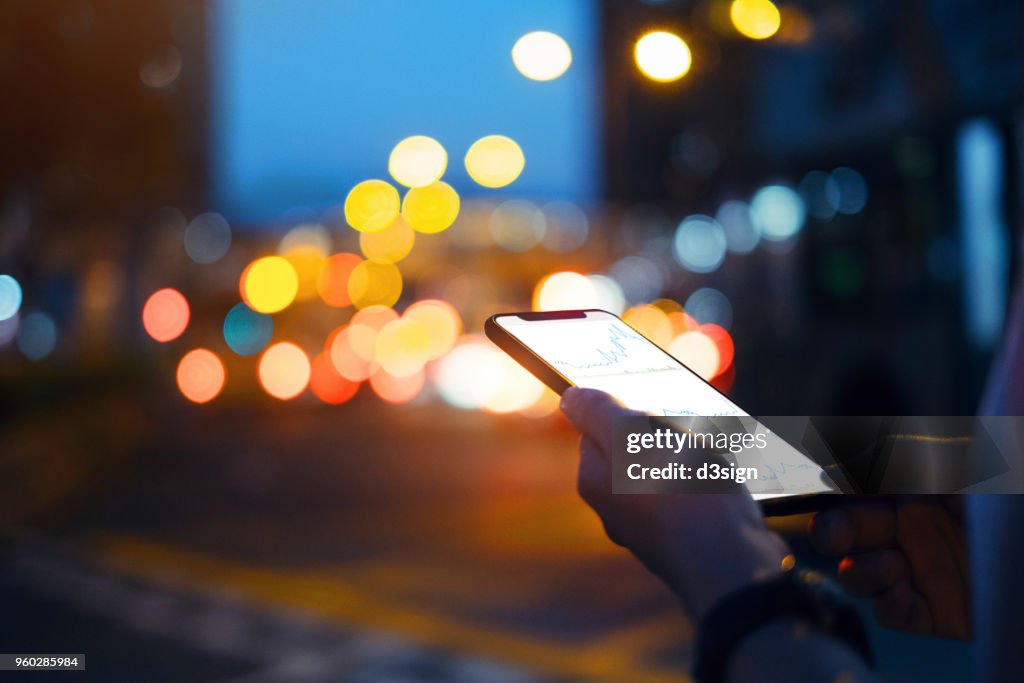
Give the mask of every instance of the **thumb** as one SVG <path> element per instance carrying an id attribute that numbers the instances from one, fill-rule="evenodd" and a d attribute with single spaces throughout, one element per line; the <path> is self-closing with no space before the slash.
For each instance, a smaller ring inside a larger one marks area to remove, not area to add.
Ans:
<path id="1" fill-rule="evenodd" d="M 584 435 L 593 441 L 606 453 L 611 453 L 613 446 L 613 422 L 616 417 L 644 414 L 626 409 L 608 394 L 597 390 L 572 387 L 563 392 L 560 406 L 570 423 Z"/>

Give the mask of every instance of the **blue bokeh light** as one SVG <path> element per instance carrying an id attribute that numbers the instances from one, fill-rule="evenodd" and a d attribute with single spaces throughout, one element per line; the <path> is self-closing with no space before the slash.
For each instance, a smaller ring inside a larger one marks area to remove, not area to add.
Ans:
<path id="1" fill-rule="evenodd" d="M 273 335 L 274 326 L 271 316 L 254 311 L 243 303 L 238 303 L 227 314 L 224 321 L 223 332 L 226 343 L 235 353 L 244 356 L 254 355 L 262 351 L 269 343 Z"/>

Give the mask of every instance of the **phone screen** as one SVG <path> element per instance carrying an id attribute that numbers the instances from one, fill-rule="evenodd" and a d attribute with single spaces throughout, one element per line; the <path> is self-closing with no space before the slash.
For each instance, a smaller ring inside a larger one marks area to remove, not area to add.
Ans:
<path id="1" fill-rule="evenodd" d="M 527 320 L 514 315 L 498 316 L 494 322 L 576 386 L 601 390 L 611 395 L 628 408 L 657 416 L 749 416 L 746 412 L 669 354 L 612 314 L 600 311 L 587 311 L 583 317 L 545 320 Z M 780 440 L 784 447 L 771 449 L 775 462 L 758 462 L 762 469 L 779 473 L 779 479 L 750 487 L 756 499 L 837 490 L 822 480 L 822 468 L 800 451 Z"/>

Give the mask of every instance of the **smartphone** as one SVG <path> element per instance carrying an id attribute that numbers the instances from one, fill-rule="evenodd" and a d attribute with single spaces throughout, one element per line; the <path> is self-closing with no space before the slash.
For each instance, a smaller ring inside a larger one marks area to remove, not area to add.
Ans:
<path id="1" fill-rule="evenodd" d="M 628 408 L 656 416 L 750 416 L 718 390 L 663 349 L 645 337 L 614 314 L 601 310 L 574 310 L 570 311 L 504 313 L 495 315 L 486 321 L 485 332 L 492 341 L 541 381 L 559 394 L 571 386 L 597 389 L 610 394 Z M 819 495 L 840 492 L 840 488 L 824 468 L 800 451 L 780 439 L 781 448 L 771 448 L 773 463 L 767 463 L 774 472 L 786 472 L 786 477 L 767 487 L 748 482 L 748 488 L 767 514 L 790 514 L 819 509 L 838 496 Z"/>

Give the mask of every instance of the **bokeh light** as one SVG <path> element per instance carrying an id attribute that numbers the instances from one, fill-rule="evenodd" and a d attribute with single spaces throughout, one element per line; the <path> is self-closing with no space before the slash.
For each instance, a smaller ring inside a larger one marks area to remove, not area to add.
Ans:
<path id="1" fill-rule="evenodd" d="M 351 399 L 358 391 L 360 383 L 341 376 L 334 367 L 328 352 L 322 352 L 313 359 L 311 365 L 310 388 L 314 395 L 323 402 L 332 405 L 340 405 Z"/>
<path id="2" fill-rule="evenodd" d="M 709 381 L 717 374 L 720 362 L 720 356 L 717 345 L 711 338 L 699 331 L 691 331 L 681 335 L 672 341 L 668 348 L 668 352 L 704 379 Z"/>
<path id="3" fill-rule="evenodd" d="M 546 387 L 536 378 L 506 354 L 494 348 L 492 355 L 491 365 L 498 375 L 498 381 L 490 386 L 491 390 L 481 397 L 480 407 L 488 412 L 504 414 L 528 409 L 540 399 Z"/>
<path id="4" fill-rule="evenodd" d="M 660 347 L 667 348 L 671 343 L 674 336 L 674 329 L 668 314 L 659 308 L 649 304 L 642 304 L 629 309 L 621 316 L 625 322 Z"/>
<path id="5" fill-rule="evenodd" d="M 758 190 L 750 202 L 751 221 L 764 239 L 777 242 L 786 240 L 797 234 L 804 225 L 806 218 L 806 210 L 802 199 L 796 191 L 784 185 L 769 185 Z"/>
<path id="6" fill-rule="evenodd" d="M 658 264 L 644 256 L 632 255 L 623 258 L 615 262 L 609 270 L 610 275 L 620 284 L 628 302 L 637 303 L 650 300 L 658 296 L 665 284 L 664 274 Z"/>
<path id="7" fill-rule="evenodd" d="M 863 210 L 868 200 L 868 186 L 863 176 L 852 168 L 842 167 L 833 170 L 830 176 L 837 186 L 839 195 L 838 205 L 837 209 L 839 213 L 850 215 L 856 214 Z"/>
<path id="8" fill-rule="evenodd" d="M 370 375 L 369 382 L 372 390 L 383 400 L 389 403 L 400 404 L 410 401 L 419 394 L 425 384 L 425 373 L 422 369 L 410 375 L 402 377 L 396 377 L 381 369 L 377 369 Z"/>
<path id="9" fill-rule="evenodd" d="M 593 274 L 586 276 L 593 286 L 596 294 L 596 299 L 594 307 L 619 315 L 623 312 L 626 306 L 625 296 L 622 289 L 614 279 L 602 274 Z"/>
<path id="10" fill-rule="evenodd" d="M 727 330 L 731 327 L 733 318 L 733 309 L 727 297 L 719 290 L 709 287 L 704 287 L 696 290 L 686 300 L 684 308 L 687 313 L 700 323 L 712 323 L 718 325 Z"/>
<path id="11" fill-rule="evenodd" d="M 726 252 L 726 237 L 722 226 L 711 217 L 700 215 L 685 218 L 677 228 L 673 242 L 674 254 L 678 262 L 685 268 L 696 273 L 709 273 L 715 271 L 723 262 Z"/>
<path id="12" fill-rule="evenodd" d="M 757 40 L 761 40 L 769 38 L 778 32 L 781 22 L 781 16 L 778 8 L 769 0 L 732 0 L 730 7 L 730 18 L 737 31 L 746 37 Z"/>
<path id="13" fill-rule="evenodd" d="M 426 186 L 440 179 L 446 169 L 448 157 L 446 150 L 436 139 L 422 135 L 414 135 L 401 140 L 393 149 L 389 158 L 388 169 L 393 178 L 399 183 L 408 187 L 421 187 Z"/>
<path id="14" fill-rule="evenodd" d="M 360 382 L 368 379 L 372 372 L 375 364 L 372 358 L 366 358 L 357 353 L 353 346 L 353 341 L 358 341 L 360 329 L 346 326 L 336 331 L 332 336 L 328 347 L 331 363 L 340 376 L 354 382 Z M 371 337 L 369 354 L 373 354 L 376 330 L 370 330 L 362 336 Z M 356 334 L 352 335 L 355 328 Z"/>
<path id="15" fill-rule="evenodd" d="M 725 233 L 727 249 L 733 253 L 746 254 L 754 251 L 760 240 L 760 235 L 751 220 L 749 204 L 739 200 L 727 200 L 721 204 L 714 217 L 722 227 Z"/>
<path id="16" fill-rule="evenodd" d="M 482 401 L 500 379 L 500 375 L 494 364 L 496 348 L 480 335 L 466 335 L 460 339 L 454 349 L 433 366 L 432 378 L 439 394 L 445 402 L 455 407 L 468 410 L 480 408 Z"/>
<path id="17" fill-rule="evenodd" d="M 379 305 L 373 305 L 357 312 L 350 321 L 348 326 L 339 335 L 343 340 L 337 343 L 352 353 L 359 359 L 367 363 L 375 363 L 377 350 L 376 343 L 377 335 L 385 326 L 398 319 L 399 315 L 390 307 Z M 345 376 L 351 379 L 362 375 L 362 370 L 355 367 L 351 368 L 351 372 L 343 371 L 341 365 L 336 363 L 338 370 Z"/>
<path id="18" fill-rule="evenodd" d="M 0 320 L 0 347 L 4 347 L 10 343 L 16 338 L 20 324 L 20 315 L 16 314 L 11 317 L 4 320 Z"/>
<path id="19" fill-rule="evenodd" d="M 400 215 L 388 227 L 381 231 L 370 233 L 360 233 L 359 238 L 360 248 L 365 258 L 396 263 L 408 256 L 414 246 L 415 238 L 415 233 Z"/>
<path id="20" fill-rule="evenodd" d="M 511 138 L 500 135 L 489 135 L 479 139 L 471 145 L 465 157 L 465 165 L 468 173 L 473 180 L 484 187 L 497 188 L 509 185 L 519 177 L 525 167 L 525 156 L 519 145 Z"/>
<path id="21" fill-rule="evenodd" d="M 419 232 L 426 233 L 435 233 L 443 231 L 453 224 L 458 215 L 460 203 L 459 196 L 451 186 L 441 180 L 429 185 L 408 190 L 401 204 L 401 216 L 410 227 Z"/>
<path id="22" fill-rule="evenodd" d="M 155 292 L 149 297 L 144 305 L 142 313 L 142 322 L 145 330 L 150 337 L 159 342 L 169 342 L 179 337 L 185 330 L 189 322 L 190 316 L 189 304 L 184 296 L 178 291 L 172 288 L 165 288 Z"/>
<path id="23" fill-rule="evenodd" d="M 210 401 L 219 395 L 225 385 L 226 375 L 224 365 L 216 354 L 202 347 L 188 352 L 180 361 L 177 368 L 176 377 L 178 387 L 184 397 L 190 401 L 201 404 Z"/>
<path id="24" fill-rule="evenodd" d="M 491 234 L 495 243 L 507 250 L 515 252 L 525 252 L 539 244 L 546 234 L 546 219 L 544 213 L 532 201 L 515 199 L 504 202 L 494 209 L 489 222 Z"/>
<path id="25" fill-rule="evenodd" d="M 834 217 L 839 208 L 840 200 L 839 186 L 831 175 L 819 170 L 814 170 L 807 173 L 800 182 L 799 189 L 800 194 L 805 203 L 808 214 L 818 219 L 827 220 Z"/>
<path id="26" fill-rule="evenodd" d="M 514 45 L 511 52 L 514 65 L 520 73 L 531 80 L 540 81 L 550 81 L 564 74 L 572 63 L 572 52 L 567 42 L 559 35 L 546 31 L 534 31 L 521 36 Z"/>
<path id="27" fill-rule="evenodd" d="M 389 226 L 398 214 L 400 207 L 400 199 L 397 189 L 385 181 L 373 179 L 358 183 L 347 195 L 344 206 L 345 219 L 350 226 L 360 232 L 373 232 L 382 230 Z"/>
<path id="28" fill-rule="evenodd" d="M 327 259 L 326 253 L 313 246 L 299 246 L 282 255 L 291 265 L 294 270 L 297 280 L 297 288 L 294 299 L 298 302 L 309 301 L 317 297 L 319 276 Z"/>
<path id="29" fill-rule="evenodd" d="M 542 208 L 546 221 L 546 229 L 542 241 L 543 246 L 548 250 L 558 253 L 566 253 L 576 250 L 586 242 L 589 232 L 589 221 L 583 210 L 574 203 L 567 201 L 556 200 L 545 204 Z"/>
<path id="30" fill-rule="evenodd" d="M 451 304 L 445 301 L 433 299 L 416 302 L 407 308 L 402 317 L 413 321 L 425 331 L 429 342 L 427 356 L 428 360 L 435 360 L 447 353 L 453 348 L 458 339 L 462 329 L 462 324 L 459 314 Z"/>
<path id="31" fill-rule="evenodd" d="M 403 317 L 387 324 L 377 333 L 375 347 L 375 359 L 383 370 L 394 377 L 407 377 L 420 371 L 429 359 L 431 343 L 427 330 L 415 320 Z"/>
<path id="32" fill-rule="evenodd" d="M 278 245 L 278 254 L 286 257 L 290 254 L 299 251 L 311 250 L 325 257 L 331 250 L 331 237 L 326 227 L 318 223 L 306 223 L 295 226 L 283 236 Z"/>
<path id="33" fill-rule="evenodd" d="M 226 343 L 230 349 L 239 355 L 244 356 L 254 355 L 262 351 L 270 342 L 273 336 L 274 326 L 271 316 L 254 311 L 243 303 L 237 303 L 228 313 L 225 317 L 223 325 L 223 335 Z"/>
<path id="34" fill-rule="evenodd" d="M 286 308 L 295 300 L 299 287 L 299 278 L 293 265 L 286 259 L 280 256 L 268 256 L 256 260 L 247 267 L 240 278 L 240 290 L 243 301 L 252 309 L 261 313 L 276 313 Z"/>
<path id="35" fill-rule="evenodd" d="M 715 345 L 718 351 L 718 365 L 714 373 L 715 377 L 719 376 L 728 369 L 733 363 L 735 350 L 733 339 L 726 329 L 716 324 L 706 324 L 700 326 L 699 331 L 710 339 Z"/>
<path id="36" fill-rule="evenodd" d="M 0 276 L 0 321 L 8 320 L 17 314 L 21 306 L 23 298 L 22 290 L 18 281 L 14 277 L 4 274 Z"/>
<path id="37" fill-rule="evenodd" d="M 203 213 L 192 220 L 186 228 L 184 235 L 184 247 L 191 260 L 198 264 L 208 264 L 216 262 L 226 255 L 231 245 L 232 235 L 230 226 L 224 217 L 217 213 Z"/>
<path id="38" fill-rule="evenodd" d="M 544 277 L 535 288 L 533 299 L 533 309 L 537 311 L 569 310 L 598 308 L 598 294 L 592 282 L 585 276 L 575 272 L 565 271 L 555 273 Z"/>
<path id="39" fill-rule="evenodd" d="M 377 260 L 364 260 L 353 268 L 348 283 L 348 293 L 352 304 L 358 308 L 364 308 L 370 306 L 392 306 L 397 302 L 402 292 L 403 284 L 401 273 L 393 263 Z"/>
<path id="40" fill-rule="evenodd" d="M 637 41 L 634 52 L 636 63 L 643 74 L 654 81 L 663 82 L 670 82 L 680 79 L 690 70 L 692 62 L 691 52 L 685 41 L 677 35 L 664 31 L 655 31 L 646 34 Z"/>
<path id="41" fill-rule="evenodd" d="M 291 342 L 280 342 L 269 347 L 260 358 L 258 370 L 259 381 L 264 389 L 270 396 L 282 400 L 290 400 L 303 392 L 310 381 L 311 367 L 309 359 L 303 350 Z"/>
<path id="42" fill-rule="evenodd" d="M 341 308 L 352 304 L 348 288 L 349 281 L 352 271 L 363 261 L 358 255 L 349 253 L 337 253 L 325 260 L 317 277 L 317 290 L 322 300 L 329 306 Z"/>
<path id="43" fill-rule="evenodd" d="M 44 359 L 52 353 L 56 345 L 57 339 L 57 328 L 51 317 L 43 312 L 36 311 L 27 314 L 21 321 L 18 328 L 16 345 L 23 355 L 30 360 L 37 361 Z"/>

